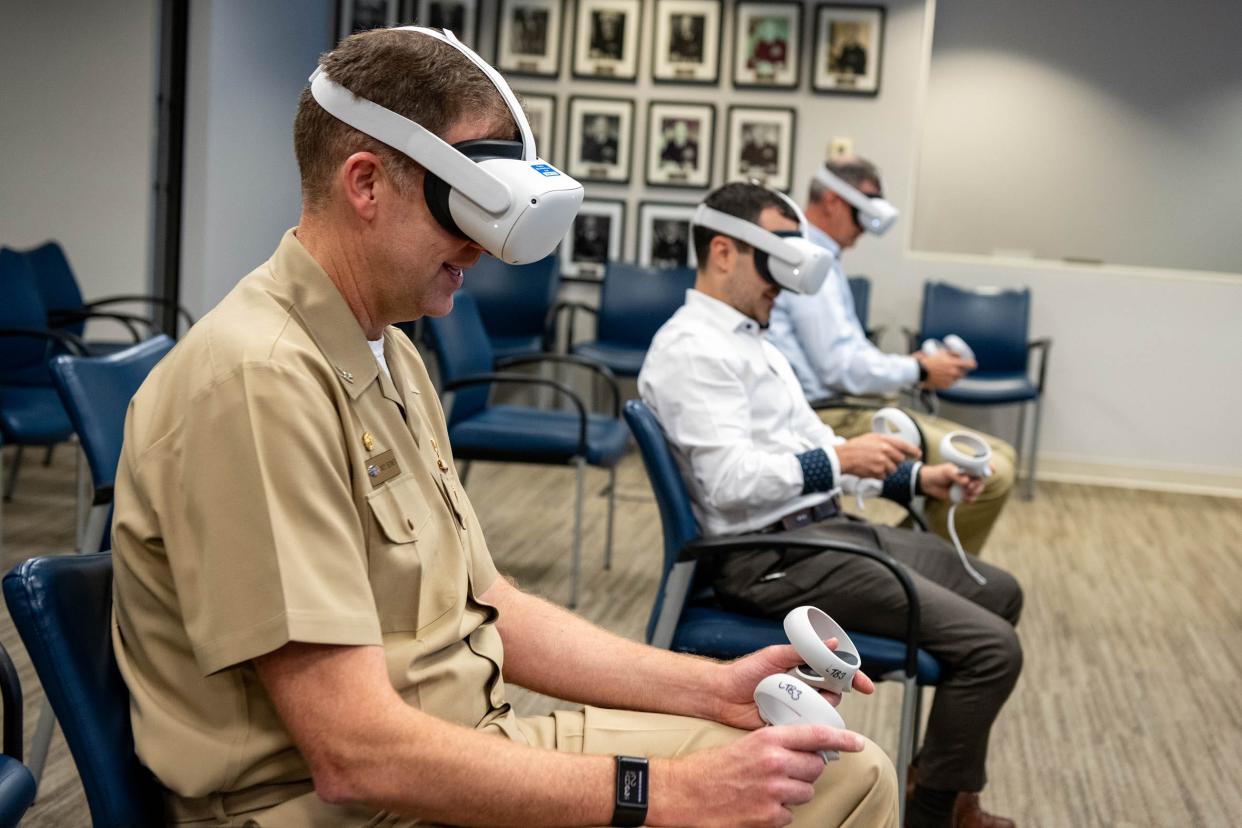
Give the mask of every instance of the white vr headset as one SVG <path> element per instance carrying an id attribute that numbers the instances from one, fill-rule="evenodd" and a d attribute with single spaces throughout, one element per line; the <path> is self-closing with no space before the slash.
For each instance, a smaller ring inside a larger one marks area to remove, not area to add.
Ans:
<path id="1" fill-rule="evenodd" d="M 815 177 L 818 182 L 830 189 L 846 201 L 854 210 L 856 223 L 863 229 L 877 235 L 883 235 L 896 221 L 900 213 L 895 207 L 880 196 L 869 196 L 824 167 L 820 167 L 817 171 Z"/>
<path id="2" fill-rule="evenodd" d="M 411 25 L 399 29 L 435 38 L 458 49 L 488 77 L 502 95 L 519 128 L 520 140 L 473 140 L 450 145 L 420 125 L 369 100 L 357 96 L 328 77 L 320 65 L 309 78 L 311 93 L 316 102 L 334 117 L 413 159 L 427 170 L 424 189 L 430 211 L 444 229 L 474 241 L 497 258 L 512 264 L 532 263 L 550 254 L 568 231 L 584 197 L 583 185 L 538 157 L 533 134 L 518 100 L 502 76 L 451 33 Z"/>
<path id="3" fill-rule="evenodd" d="M 756 268 L 762 277 L 784 289 L 801 294 L 814 294 L 821 288 L 832 266 L 833 256 L 829 251 L 816 245 L 807 238 L 807 220 L 794 201 L 783 193 L 773 190 L 776 194 L 792 207 L 799 220 L 799 230 L 787 233 L 777 233 L 769 231 L 752 222 L 701 204 L 697 208 L 692 219 L 692 226 L 701 226 L 755 247 Z"/>

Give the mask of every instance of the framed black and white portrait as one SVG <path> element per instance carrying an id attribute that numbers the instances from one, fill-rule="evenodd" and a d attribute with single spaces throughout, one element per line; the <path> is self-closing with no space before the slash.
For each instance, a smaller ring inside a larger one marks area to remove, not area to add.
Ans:
<path id="1" fill-rule="evenodd" d="M 739 2 L 735 8 L 733 82 L 736 87 L 797 88 L 800 79 L 802 16 L 802 2 Z"/>
<path id="2" fill-rule="evenodd" d="M 817 7 L 816 16 L 814 61 L 811 79 L 812 89 L 817 92 L 877 95 L 879 90 L 885 8 L 878 6 L 822 4 Z"/>
<path id="3" fill-rule="evenodd" d="M 734 106 L 729 109 L 727 119 L 725 175 L 726 182 L 756 180 L 767 186 L 787 192 L 791 189 L 796 113 L 793 108 Z"/>
<path id="4" fill-rule="evenodd" d="M 699 83 L 716 83 L 719 78 L 721 32 L 721 3 L 717 0 L 657 0 L 655 11 L 655 33 L 652 58 L 652 78 L 658 82 Z"/>
<path id="5" fill-rule="evenodd" d="M 697 264 L 691 231 L 691 221 L 697 205 L 656 202 L 644 202 L 639 205 L 638 261 L 641 266 L 663 269 L 678 268 L 696 268 Z"/>
<path id="6" fill-rule="evenodd" d="M 409 0 L 410 10 L 402 15 L 404 20 L 411 21 L 416 25 L 449 30 L 464 43 L 473 48 L 477 45 L 479 0 Z"/>
<path id="7" fill-rule="evenodd" d="M 608 262 L 620 260 L 624 229 L 625 201 L 606 199 L 589 199 L 584 201 L 562 246 L 560 261 L 562 276 L 573 279 L 602 280 Z"/>
<path id="8" fill-rule="evenodd" d="M 556 133 L 555 128 L 556 98 L 550 95 L 524 92 L 517 92 L 523 103 L 528 121 L 534 136 L 539 157 L 556 165 L 555 139 Z"/>
<path id="9" fill-rule="evenodd" d="M 708 104 L 689 104 L 673 102 L 653 101 L 649 106 L 646 180 L 649 185 L 706 188 L 711 182 L 711 149 L 714 144 L 715 120 L 715 106 Z"/>
<path id="10" fill-rule="evenodd" d="M 571 97 L 568 106 L 568 122 L 564 169 L 577 180 L 611 183 L 627 183 L 631 176 L 631 163 L 634 111 L 634 101 L 626 99 Z"/>
<path id="11" fill-rule="evenodd" d="M 391 27 L 397 25 L 399 9 L 399 0 L 339 0 L 337 7 L 338 37 L 342 39 L 354 33 L 379 28 Z"/>
<path id="12" fill-rule="evenodd" d="M 499 0 L 496 46 L 496 67 L 505 74 L 547 77 L 555 77 L 559 74 L 561 35 L 564 17 L 564 0 Z"/>
<path id="13" fill-rule="evenodd" d="M 627 81 L 636 80 L 641 26 L 641 0 L 580 0 L 576 3 L 577 15 L 573 55 L 573 74 L 578 77 Z"/>

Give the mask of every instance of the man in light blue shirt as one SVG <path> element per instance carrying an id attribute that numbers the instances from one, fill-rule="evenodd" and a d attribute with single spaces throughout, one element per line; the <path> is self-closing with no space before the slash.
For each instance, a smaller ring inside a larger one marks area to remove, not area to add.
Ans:
<path id="1" fill-rule="evenodd" d="M 872 411 L 889 403 L 890 399 L 872 400 L 862 407 L 844 407 L 850 397 L 863 396 L 889 398 L 915 384 L 934 390 L 947 388 L 976 366 L 947 350 L 934 354 L 887 354 L 870 341 L 859 321 L 840 256 L 865 232 L 857 208 L 817 177 L 812 179 L 806 211 L 811 240 L 834 253 L 835 262 L 823 289 L 811 296 L 784 291 L 776 298 L 767 337 L 787 357 L 808 399 L 815 404 L 823 421 L 847 439 L 870 431 Z M 992 446 L 994 470 L 977 502 L 959 508 L 954 522 L 964 549 L 976 555 L 980 552 L 1013 487 L 1015 472 L 1014 448 L 997 438 L 982 434 Z M 850 157 L 826 162 L 827 171 L 866 196 L 881 197 L 880 175 L 875 166 L 862 158 Z M 945 434 L 962 427 L 946 419 L 914 413 L 925 439 L 925 459 L 932 464 L 940 462 L 939 443 Z M 931 528 L 947 537 L 948 503 L 929 502 L 926 511 Z"/>

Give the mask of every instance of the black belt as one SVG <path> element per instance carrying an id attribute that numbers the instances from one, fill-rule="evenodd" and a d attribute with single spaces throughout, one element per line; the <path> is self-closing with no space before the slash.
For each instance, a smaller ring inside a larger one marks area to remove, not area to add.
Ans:
<path id="1" fill-rule="evenodd" d="M 825 502 L 796 511 L 784 516 L 768 526 L 758 531 L 762 533 L 789 531 L 837 517 L 841 512 L 835 497 Z"/>

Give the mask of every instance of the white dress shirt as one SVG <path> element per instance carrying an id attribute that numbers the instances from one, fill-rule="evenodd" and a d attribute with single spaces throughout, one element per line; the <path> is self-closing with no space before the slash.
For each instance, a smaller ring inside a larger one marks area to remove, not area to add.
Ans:
<path id="1" fill-rule="evenodd" d="M 919 380 L 918 362 L 911 356 L 884 353 L 869 340 L 858 320 L 847 278 L 840 264 L 840 246 L 828 235 L 812 225 L 809 229 L 810 240 L 835 254 L 833 266 L 821 290 L 814 295 L 798 295 L 783 290 L 776 299 L 767 337 L 788 359 L 808 400 L 822 400 L 841 394 L 892 394 Z"/>
<path id="2" fill-rule="evenodd" d="M 797 455 L 821 447 L 831 463 L 834 484 L 852 492 L 858 479 L 843 475 L 833 446 L 844 442 L 812 411 L 787 360 L 765 339 L 758 324 L 729 305 L 697 291 L 688 290 L 686 302 L 656 334 L 639 374 L 638 387 L 642 399 L 653 411 L 672 446 L 702 531 L 709 536 L 740 533 L 764 528 L 792 512 L 827 501 L 833 493 L 821 491 L 803 495 L 804 475 Z"/>

